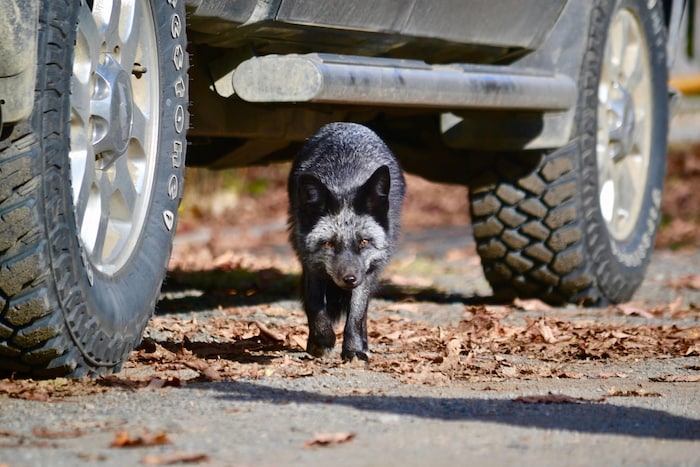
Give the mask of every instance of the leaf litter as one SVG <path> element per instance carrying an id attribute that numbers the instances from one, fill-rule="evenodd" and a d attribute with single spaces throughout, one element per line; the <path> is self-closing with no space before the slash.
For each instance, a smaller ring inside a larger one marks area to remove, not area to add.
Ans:
<path id="1" fill-rule="evenodd" d="M 465 305 L 464 319 L 456 323 L 438 326 L 398 312 L 408 306 L 415 312 L 422 303 L 398 303 L 394 310 L 390 304 L 367 323 L 372 352 L 370 365 L 360 365 L 367 370 L 388 373 L 405 382 L 434 385 L 443 385 L 455 380 L 478 381 L 548 378 L 627 378 L 628 374 L 616 372 L 581 373 L 566 367 L 583 361 L 620 362 L 653 357 L 658 358 L 700 356 L 700 328 L 661 324 L 619 324 L 567 319 L 548 313 L 538 317 L 526 316 L 518 321 L 510 319 L 519 312 L 515 306 Z M 132 391 L 183 387 L 192 383 L 267 377 L 298 378 L 320 374 L 346 366 L 337 355 L 322 359 L 313 359 L 304 352 L 308 332 L 304 321 L 298 317 L 284 322 L 267 322 L 236 315 L 235 309 L 222 310 L 222 316 L 198 320 L 177 315 L 157 316 L 150 323 L 150 334 L 132 354 L 122 373 L 94 379 L 71 380 L 62 378 L 46 381 L 0 379 L 0 393 L 13 398 L 45 402 L 88 394 L 97 394 L 114 387 Z M 699 382 L 700 374 L 655 376 L 653 381 L 672 382 Z"/>
<path id="2" fill-rule="evenodd" d="M 557 315 L 560 311 L 537 299 L 519 299 L 508 305 L 464 306 L 464 320 L 446 325 L 429 324 L 423 319 L 435 305 L 417 298 L 432 285 L 427 268 L 446 267 L 441 263 L 423 264 L 415 252 L 395 260 L 396 266 L 385 275 L 392 289 L 419 291 L 403 300 L 388 296 L 391 303 L 370 314 L 368 329 L 372 355 L 367 370 L 388 373 L 406 382 L 443 385 L 455 380 L 482 381 L 528 378 L 627 378 L 628 374 L 612 371 L 578 372 L 575 363 L 590 361 L 606 364 L 644 359 L 700 356 L 700 328 L 662 324 L 654 319 L 699 319 L 700 309 L 696 303 L 685 304 L 680 294 L 669 304 L 652 306 L 642 303 L 621 304 L 607 309 L 608 316 L 623 317 L 626 323 L 586 321 Z M 238 200 L 247 206 L 240 214 L 205 217 L 210 240 L 198 245 L 183 243 L 175 250 L 170 266 L 169 282 L 199 290 L 199 301 L 215 296 L 221 305 L 213 317 L 199 320 L 177 314 L 156 316 L 151 320 L 146 341 L 133 355 L 126 368 L 132 376 L 139 367 L 150 365 L 161 378 L 180 378 L 181 383 L 264 377 L 297 378 L 328 372 L 344 366 L 337 354 L 328 359 L 312 359 L 304 351 L 308 335 L 303 312 L 298 304 L 292 309 L 270 303 L 248 306 L 245 300 L 269 294 L 295 298 L 299 271 L 298 263 L 268 246 L 287 246 L 286 231 L 277 237 L 262 236 L 257 243 L 251 238 L 227 234 L 227 229 L 277 222 L 283 226 L 288 212 L 284 192 L 287 172 L 276 167 L 244 171 L 242 177 L 262 178 L 278 189 Z M 409 198 L 404 207 L 404 230 L 468 223 L 468 207 L 463 187 L 446 187 L 409 176 Z M 669 176 L 674 179 L 665 192 L 665 212 L 676 218 L 689 218 L 696 200 L 693 180 L 686 184 L 687 176 L 699 176 L 700 148 L 692 147 L 686 153 L 669 155 Z M 452 273 L 459 266 L 461 276 L 478 269 L 478 257 L 472 246 L 468 248 L 447 248 L 443 258 Z M 680 232 L 674 233 L 674 226 L 664 225 L 657 245 L 679 245 Z M 666 285 L 679 290 L 692 290 L 697 283 L 696 275 L 678 277 Z M 186 212 L 183 230 L 190 229 L 201 220 L 188 223 Z M 686 244 L 697 245 L 698 234 Z M 177 302 L 164 304 L 167 312 Z"/>
<path id="3" fill-rule="evenodd" d="M 220 303 L 216 316 L 204 318 L 184 314 L 156 315 L 151 319 L 144 341 L 133 353 L 121 374 L 92 380 L 0 380 L 0 396 L 47 402 L 88 394 L 98 394 L 114 387 L 126 390 L 159 390 L 203 382 L 265 377 L 298 378 L 320 374 L 344 366 L 337 355 L 327 359 L 311 359 L 304 351 L 308 336 L 303 311 L 268 303 L 244 305 L 239 301 L 265 294 L 295 298 L 298 265 L 282 255 L 253 253 L 248 243 L 237 249 L 216 229 L 234 222 L 254 224 L 266 209 L 251 208 L 245 219 L 234 216 L 206 219 L 213 233 L 205 245 L 176 245 L 166 286 L 179 290 L 193 288 L 192 303 L 209 300 Z M 655 318 L 697 318 L 700 314 L 698 303 L 685 304 L 679 295 L 672 303 L 652 307 L 634 302 L 610 308 L 608 312 L 636 319 L 635 324 L 584 321 L 557 316 L 557 310 L 538 300 L 519 300 L 510 305 L 466 306 L 461 322 L 440 326 L 420 320 L 432 304 L 420 301 L 394 300 L 371 318 L 368 325 L 372 358 L 366 370 L 389 373 L 403 381 L 427 384 L 447 384 L 452 380 L 485 381 L 525 378 L 624 378 L 614 373 L 586 374 L 569 365 L 584 361 L 619 362 L 638 359 L 700 356 L 700 329 L 643 321 Z M 436 216 L 429 225 L 414 224 L 426 211 L 424 206 L 436 192 L 435 187 L 416 180 L 412 191 L 421 216 L 407 216 L 406 228 L 452 224 L 456 212 L 466 213 L 457 223 L 467 223 L 466 205 L 455 206 Z M 470 269 L 478 269 L 478 257 L 471 251 L 451 248 L 446 255 L 447 262 L 467 262 Z M 679 291 L 698 289 L 697 273 L 674 278 L 666 285 Z M 397 277 L 397 285 L 421 289 L 429 285 L 415 276 L 389 272 L 388 278 Z M 276 193 L 266 206 L 276 206 L 275 218 L 283 223 L 287 213 L 284 201 Z M 696 381 L 695 374 L 656 376 L 659 381 Z M 158 305 L 161 311 L 182 311 L 181 303 L 167 298 Z M 679 190 L 677 199 L 691 207 L 695 204 L 683 201 L 692 190 Z M 521 311 L 530 312 L 524 319 L 513 320 Z M 195 225 L 185 220 L 182 224 L 184 231 Z M 286 234 L 274 238 L 274 242 L 286 242 Z M 269 238 L 251 246 L 269 245 Z M 460 198 L 440 192 L 443 199 Z M 281 188 L 284 184 L 284 171 L 279 172 Z"/>
<path id="4" fill-rule="evenodd" d="M 360 365 L 368 370 L 388 373 L 405 382 L 439 385 L 455 380 L 480 381 L 545 378 L 628 378 L 628 374 L 616 372 L 600 372 L 588 375 L 564 368 L 569 364 L 584 361 L 621 362 L 650 357 L 661 358 L 700 356 L 700 328 L 661 324 L 619 324 L 567 319 L 548 314 L 538 317 L 525 316 L 520 324 L 511 319 L 519 311 L 513 306 L 465 306 L 464 319 L 454 324 L 438 326 L 398 313 L 389 305 L 377 317 L 369 319 L 368 332 L 373 352 L 369 365 Z M 263 323 L 260 319 L 247 320 L 246 316 L 236 317 L 234 310 L 227 310 L 225 316 L 201 321 L 175 316 L 157 316 L 151 323 L 152 336 L 165 336 L 158 339 L 150 337 L 135 351 L 126 366 L 125 376 L 102 378 L 103 383 L 135 389 L 184 386 L 191 383 L 266 377 L 293 378 L 312 376 L 346 366 L 337 355 L 322 359 L 313 359 L 304 352 L 308 332 L 302 319 L 293 319 L 287 323 L 273 322 Z M 135 376 L 144 365 L 156 373 L 143 377 Z M 410 303 L 411 308 L 421 307 L 420 303 Z M 194 335 L 208 337 L 196 341 Z M 397 304 L 397 311 L 408 304 Z M 338 331 L 337 339 L 342 341 L 342 333 Z"/>
<path id="5" fill-rule="evenodd" d="M 577 320 L 558 317 L 549 310 L 540 317 L 526 316 L 518 321 L 510 319 L 524 306 L 482 305 L 464 307 L 464 318 L 457 323 L 439 326 L 430 324 L 416 317 L 422 303 L 400 303 L 384 306 L 367 325 L 372 350 L 371 362 L 365 370 L 388 373 L 405 382 L 434 385 L 443 385 L 455 380 L 478 381 L 547 378 L 627 378 L 629 374 L 610 372 L 580 373 L 566 366 L 582 361 L 621 362 L 638 359 L 700 356 L 700 328 L 678 326 L 671 324 L 621 324 Z M 320 374 L 345 366 L 337 355 L 324 359 L 313 359 L 304 352 L 308 332 L 300 310 L 286 311 L 293 316 L 282 323 L 253 319 L 252 307 L 220 309 L 220 315 L 209 319 L 195 319 L 176 315 L 156 316 L 150 321 L 149 335 L 133 353 L 122 373 L 95 379 L 34 381 L 30 379 L 0 379 L 0 393 L 12 398 L 46 402 L 87 394 L 99 394 L 111 388 L 130 390 L 159 390 L 165 388 L 180 388 L 192 383 L 265 377 L 298 378 Z M 670 382 L 699 382 L 700 374 L 654 376 L 653 381 Z M 632 304 L 628 307 L 617 305 L 617 310 L 644 310 L 639 316 L 655 315 L 669 311 L 647 309 L 640 304 Z M 273 316 L 282 315 L 285 311 L 261 304 L 262 311 L 270 310 Z"/>

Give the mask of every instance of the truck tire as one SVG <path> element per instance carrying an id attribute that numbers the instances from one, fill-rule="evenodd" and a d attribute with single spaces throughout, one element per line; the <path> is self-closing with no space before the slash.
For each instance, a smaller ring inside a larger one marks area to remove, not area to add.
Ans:
<path id="1" fill-rule="evenodd" d="M 619 0 L 613 2 L 601 1 L 593 8 L 588 37 L 578 80 L 579 94 L 576 119 L 570 141 L 565 147 L 546 153 L 499 154 L 470 188 L 470 200 L 474 234 L 485 274 L 496 296 L 501 298 L 536 297 L 557 304 L 569 302 L 597 305 L 627 301 L 642 281 L 653 247 L 658 224 L 665 167 L 668 121 L 668 96 L 664 22 L 660 3 L 637 0 Z"/>
<path id="2" fill-rule="evenodd" d="M 41 0 L 38 30 L 38 65 L 34 108 L 30 121 L 14 126 L 0 143 L 0 373 L 37 377 L 64 375 L 79 377 L 118 371 L 139 341 L 155 306 L 170 255 L 183 179 L 185 135 L 188 125 L 187 66 L 184 1 L 169 0 L 137 0 L 129 3 L 98 0 Z"/>

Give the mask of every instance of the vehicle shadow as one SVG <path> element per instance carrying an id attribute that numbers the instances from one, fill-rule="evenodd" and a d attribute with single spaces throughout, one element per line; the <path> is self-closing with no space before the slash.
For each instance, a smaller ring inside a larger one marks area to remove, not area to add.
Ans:
<path id="1" fill-rule="evenodd" d="M 659 410 L 617 405 L 605 402 L 589 402 L 546 404 L 546 411 L 541 403 L 525 403 L 510 399 L 455 398 L 358 395 L 335 396 L 300 390 L 279 389 L 250 382 L 235 381 L 211 384 L 211 388 L 221 392 L 223 399 L 238 402 L 262 402 L 274 404 L 318 404 L 341 405 L 364 411 L 388 413 L 449 421 L 482 421 L 529 428 L 570 431 L 595 434 L 607 434 L 671 440 L 700 440 L 700 420 L 675 415 Z"/>
<path id="2" fill-rule="evenodd" d="M 300 275 L 286 273 L 274 268 L 259 270 L 250 270 L 244 269 L 228 270 L 216 269 L 197 271 L 171 271 L 163 284 L 161 298 L 156 307 L 156 314 L 188 313 L 215 309 L 219 307 L 225 308 L 269 304 L 279 300 L 299 300 L 299 291 Z M 384 280 L 373 297 L 393 301 L 408 301 L 429 302 L 441 304 L 459 303 L 470 305 L 503 303 L 493 296 L 468 295 L 457 293 L 447 293 L 435 287 L 419 287 L 394 284 Z M 196 290 L 196 294 L 189 296 L 186 292 Z"/>
<path id="3" fill-rule="evenodd" d="M 173 313 L 186 313 L 211 310 L 220 307 L 226 308 L 238 306 L 249 306 L 267 304 L 283 299 L 296 299 L 299 275 L 286 273 L 274 268 L 256 270 L 242 269 L 215 269 L 192 271 L 173 270 L 168 273 L 161 289 L 161 297 L 156 308 L 156 314 Z M 196 290 L 195 294 L 188 293 Z"/>

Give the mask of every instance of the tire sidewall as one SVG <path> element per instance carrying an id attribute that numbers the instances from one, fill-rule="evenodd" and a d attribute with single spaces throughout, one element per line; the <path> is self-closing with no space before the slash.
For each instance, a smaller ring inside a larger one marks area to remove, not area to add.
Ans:
<path id="1" fill-rule="evenodd" d="M 586 83 L 583 94 L 582 141 L 582 172 L 584 180 L 582 196 L 587 235 L 587 246 L 593 265 L 605 265 L 605 267 L 593 266 L 598 286 L 607 300 L 615 302 L 628 300 L 641 282 L 653 249 L 655 236 L 660 218 L 661 198 L 665 173 L 665 159 L 667 140 L 668 116 L 667 76 L 665 40 L 661 5 L 657 3 L 650 7 L 645 0 L 621 0 L 603 6 L 604 40 L 599 42 L 599 50 L 593 50 L 594 62 L 588 61 L 586 65 L 594 67 L 595 79 Z M 596 150 L 598 87 L 608 30 L 612 18 L 619 9 L 626 9 L 633 13 L 641 25 L 647 46 L 648 57 L 651 70 L 651 106 L 653 110 L 651 125 L 650 158 L 646 185 L 638 220 L 632 232 L 626 239 L 618 240 L 611 235 L 602 216 L 600 207 Z"/>
<path id="2" fill-rule="evenodd" d="M 140 234 L 130 258 L 115 274 L 107 275 L 92 267 L 80 242 L 77 228 L 71 237 L 59 241 L 72 257 L 71 268 L 59 268 L 55 260 L 58 294 L 66 326 L 74 345 L 78 347 L 88 367 L 118 368 L 138 342 L 153 311 L 167 267 L 176 226 L 177 210 L 181 199 L 186 141 L 185 134 L 188 127 L 187 98 L 187 66 L 184 2 L 175 0 L 151 0 L 149 3 L 154 21 L 159 60 L 159 124 L 157 150 L 150 201 Z M 64 190 L 63 200 L 69 225 L 77 227 L 69 182 L 57 189 Z M 70 131 L 64 126 L 66 141 Z M 67 149 L 62 157 L 68 162 Z M 67 110 L 70 111 L 70 101 L 66 99 Z M 70 169 L 63 173 L 68 179 Z M 69 277 L 58 277 L 67 272 Z M 64 289 L 61 282 L 67 285 Z"/>

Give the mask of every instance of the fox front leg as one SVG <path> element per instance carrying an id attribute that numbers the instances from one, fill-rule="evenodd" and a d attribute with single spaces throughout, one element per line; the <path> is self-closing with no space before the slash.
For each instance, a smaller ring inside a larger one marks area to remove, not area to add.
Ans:
<path id="1" fill-rule="evenodd" d="M 326 301 L 326 289 L 328 286 L 328 280 L 313 274 L 305 271 L 303 274 L 303 300 L 309 328 L 309 336 L 307 344 L 307 352 L 313 356 L 318 357 L 323 357 L 331 352 L 335 344 L 335 333 L 333 327 L 333 319 L 328 312 Z"/>
<path id="2" fill-rule="evenodd" d="M 367 310 L 371 292 L 369 284 L 370 280 L 364 283 L 352 290 L 348 315 L 344 330 L 341 356 L 343 360 L 350 361 L 356 358 L 368 362 L 367 315 Z"/>

